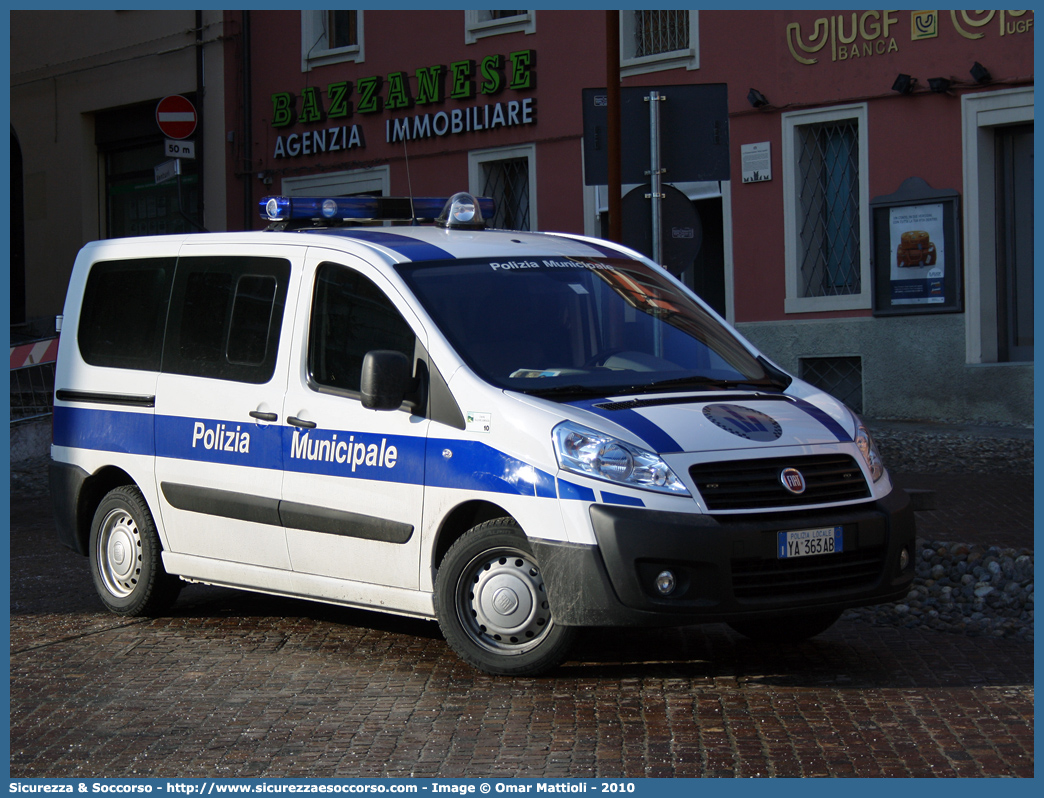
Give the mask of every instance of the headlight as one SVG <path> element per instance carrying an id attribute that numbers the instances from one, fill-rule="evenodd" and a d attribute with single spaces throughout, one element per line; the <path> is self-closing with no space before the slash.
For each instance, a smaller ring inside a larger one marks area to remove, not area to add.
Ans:
<path id="1" fill-rule="evenodd" d="M 883 461 L 869 432 L 862 423 L 858 423 L 858 425 L 855 441 L 869 468 L 872 478 L 875 483 L 882 477 L 885 471 Z"/>
<path id="2" fill-rule="evenodd" d="M 688 490 L 658 455 L 599 432 L 570 422 L 563 422 L 553 429 L 553 441 L 559 465 L 562 469 L 632 487 L 659 491 L 679 495 L 689 495 Z"/>

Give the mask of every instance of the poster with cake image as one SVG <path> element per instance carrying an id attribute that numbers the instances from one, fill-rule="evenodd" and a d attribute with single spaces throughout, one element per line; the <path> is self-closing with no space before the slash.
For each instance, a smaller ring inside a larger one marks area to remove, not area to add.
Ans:
<path id="1" fill-rule="evenodd" d="M 932 204 L 892 207 L 889 212 L 891 251 L 891 305 L 902 305 L 942 303 L 946 301 L 943 284 L 945 269 L 944 233 L 943 221 L 944 204 Z"/>

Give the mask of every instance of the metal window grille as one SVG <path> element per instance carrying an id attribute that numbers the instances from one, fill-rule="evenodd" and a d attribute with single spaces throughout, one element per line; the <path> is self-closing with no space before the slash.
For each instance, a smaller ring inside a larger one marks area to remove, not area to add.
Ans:
<path id="1" fill-rule="evenodd" d="M 635 46 L 634 58 L 689 49 L 689 11 L 635 11 L 635 26 L 634 30 Z"/>
<path id="2" fill-rule="evenodd" d="M 799 365 L 801 379 L 826 392 L 843 402 L 856 413 L 863 413 L 862 367 L 860 356 L 845 357 L 800 358 Z"/>
<path id="3" fill-rule="evenodd" d="M 798 132 L 800 147 L 798 170 L 801 256 L 800 269 L 803 297 L 816 297 L 858 294 L 861 289 L 859 218 L 859 194 L 858 123 L 853 120 L 802 126 Z"/>
<path id="4" fill-rule="evenodd" d="M 484 185 L 482 195 L 492 197 L 496 204 L 496 213 L 491 226 L 498 229 L 513 230 L 530 230 L 530 202 L 528 157 L 519 158 L 487 162 L 484 166 Z"/>

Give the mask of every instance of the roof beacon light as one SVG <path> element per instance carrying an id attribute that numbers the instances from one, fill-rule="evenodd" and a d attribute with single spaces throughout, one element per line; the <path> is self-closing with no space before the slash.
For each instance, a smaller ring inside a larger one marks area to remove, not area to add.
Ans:
<path id="1" fill-rule="evenodd" d="M 289 197 L 270 197 L 263 201 L 262 212 L 262 218 L 268 221 L 284 221 L 289 219 L 291 203 Z"/>
<path id="2" fill-rule="evenodd" d="M 444 197 L 380 197 L 364 196 L 342 197 L 292 197 L 278 196 L 266 197 L 260 201 L 260 217 L 276 229 L 296 229 L 307 227 L 338 225 L 348 223 L 370 224 L 384 222 L 430 222 L 447 217 L 451 222 L 442 226 L 455 227 L 481 228 L 485 226 L 485 218 L 491 217 L 495 210 L 493 200 L 484 197 L 479 199 L 461 192 L 448 200 Z M 456 211 L 449 213 L 454 201 L 458 203 Z"/>
<path id="3" fill-rule="evenodd" d="M 473 196 L 465 192 L 460 192 L 450 197 L 436 221 L 436 226 L 448 228 L 485 229 L 486 223 L 479 201 Z"/>

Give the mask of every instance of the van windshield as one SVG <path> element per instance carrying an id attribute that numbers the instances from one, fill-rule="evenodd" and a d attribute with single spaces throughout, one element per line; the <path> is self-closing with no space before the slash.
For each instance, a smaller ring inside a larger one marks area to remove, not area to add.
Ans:
<path id="1" fill-rule="evenodd" d="M 742 387 L 779 390 L 783 387 L 722 323 L 661 275 L 640 261 L 608 258 L 534 257 L 407 263 L 396 268 L 466 363 L 483 379 L 502 388 L 563 400 L 587 396 Z"/>

